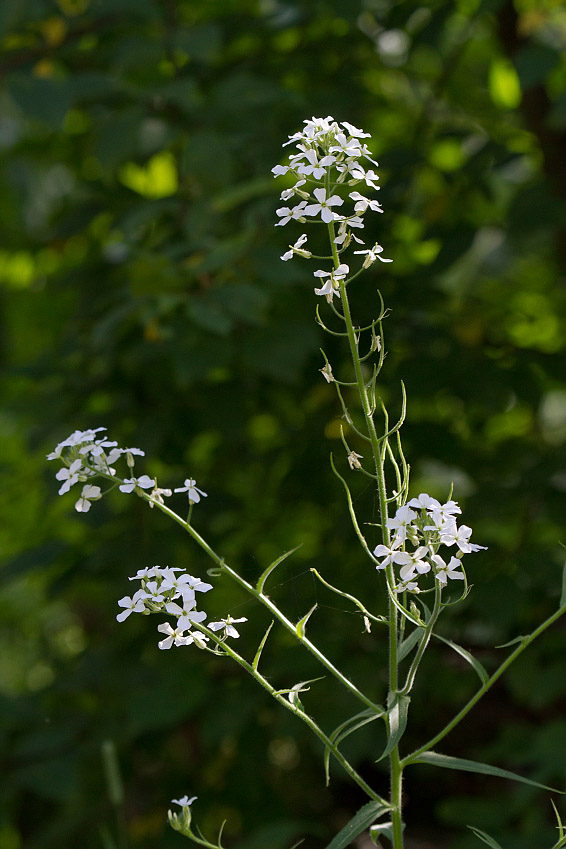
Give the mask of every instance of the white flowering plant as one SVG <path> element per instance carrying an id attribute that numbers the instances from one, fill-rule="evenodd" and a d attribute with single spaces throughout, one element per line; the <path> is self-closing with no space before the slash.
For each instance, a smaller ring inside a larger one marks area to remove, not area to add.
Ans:
<path id="1" fill-rule="evenodd" d="M 359 275 L 377 262 L 390 263 L 378 242 L 367 248 L 361 237 L 367 213 L 383 213 L 380 203 L 357 190 L 372 193 L 378 190 L 377 166 L 365 141 L 370 135 L 347 122 L 337 123 L 332 117 L 311 119 L 284 144 L 296 146 L 287 164 L 277 164 L 272 173 L 293 183 L 282 191 L 277 226 L 320 224 L 328 239 L 328 253 L 322 256 L 309 250 L 307 233 L 301 234 L 281 257 L 285 263 L 296 258 L 326 263 L 313 272 L 315 296 L 325 299 L 333 327 L 316 306 L 316 320 L 325 332 L 346 341 L 354 370 L 347 380 L 338 379 L 325 353 L 321 376 L 336 389 L 344 420 L 341 436 L 348 470 L 342 475 L 331 456 L 332 469 L 343 489 L 355 536 L 377 578 L 386 589 L 386 609 L 375 611 L 356 596 L 332 585 L 327 577 L 312 569 L 315 579 L 356 608 L 367 630 L 378 627 L 389 644 L 387 685 L 379 702 L 352 682 L 307 635 L 307 626 L 316 604 L 298 621 L 291 621 L 266 592 L 267 579 L 294 550 L 285 552 L 267 567 L 252 585 L 219 555 L 194 527 L 192 510 L 208 495 L 188 476 L 180 487 L 163 488 L 147 474 L 134 475 L 135 461 L 145 453 L 138 448 L 121 448 L 106 436 L 104 427 L 74 432 L 47 457 L 62 464 L 56 475 L 61 496 L 82 483 L 75 510 L 86 512 L 111 489 L 141 498 L 176 522 L 214 563 L 209 576 L 229 578 L 274 617 L 258 646 L 240 655 L 231 642 L 241 636 L 236 626 L 247 621 L 245 617 L 207 621 L 207 614 L 197 609 L 197 595 L 211 591 L 213 585 L 176 567 L 151 566 L 137 571 L 133 593 L 118 600 L 117 621 L 124 622 L 132 613 L 169 617 L 157 625 L 159 650 L 188 646 L 234 660 L 283 708 L 301 720 L 323 744 L 326 781 L 330 781 L 330 765 L 332 758 L 369 799 L 327 848 L 343 849 L 367 829 L 376 847 L 388 841 L 394 849 L 404 848 L 403 773 L 417 763 L 511 779 L 555 792 L 564 792 L 495 766 L 441 754 L 435 747 L 459 724 L 526 647 L 566 612 L 566 568 L 563 577 L 559 608 L 530 634 L 511 642 L 512 651 L 491 675 L 469 651 L 434 631 L 442 611 L 464 599 L 470 590 L 463 559 L 486 548 L 471 541 L 472 528 L 458 522 L 462 511 L 450 492 L 444 503 L 425 493 L 410 496 L 410 470 L 403 451 L 400 432 L 406 413 L 405 390 L 401 385 L 401 415 L 393 425 L 378 392 L 378 379 L 386 358 L 382 325 L 387 313 L 379 294 L 380 314 L 363 326 L 354 325 L 350 304 L 351 286 Z M 453 718 L 429 740 L 411 752 L 404 752 L 403 740 L 409 717 L 411 693 L 424 655 L 434 636 L 449 646 L 469 664 L 479 678 L 478 689 Z M 279 689 L 260 668 L 263 650 L 277 621 L 358 704 L 358 710 L 333 730 L 325 730 L 303 705 L 300 697 L 318 678 Z M 390 792 L 387 797 L 378 793 L 341 752 L 341 742 L 374 720 L 382 727 L 376 738 L 375 761 L 388 763 Z M 358 517 L 347 476 L 349 472 L 370 478 L 379 503 L 379 545 L 371 547 L 361 528 L 372 523 Z M 222 832 L 211 842 L 192 823 L 191 807 L 197 797 L 173 799 L 180 812 L 168 811 L 171 826 L 194 843 L 212 849 L 222 849 Z M 189 506 L 186 517 L 172 510 L 166 502 L 174 493 L 186 493 Z M 493 837 L 471 825 L 475 837 L 493 849 L 502 849 Z M 566 847 L 566 831 L 555 806 L 559 838 L 551 849 Z M 357 394 L 359 408 L 352 411 L 346 402 L 344 388 Z M 347 263 L 344 256 L 351 246 L 355 248 Z M 350 439 L 365 453 L 353 450 Z"/>

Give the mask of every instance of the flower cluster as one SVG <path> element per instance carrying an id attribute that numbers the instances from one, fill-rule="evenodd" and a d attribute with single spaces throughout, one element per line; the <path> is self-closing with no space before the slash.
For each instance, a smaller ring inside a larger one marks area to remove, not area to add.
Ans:
<path id="1" fill-rule="evenodd" d="M 141 581 L 141 587 L 131 596 L 125 596 L 118 601 L 118 605 L 124 609 L 115 617 L 121 623 L 133 613 L 146 614 L 160 612 L 175 617 L 175 626 L 168 622 L 160 624 L 157 630 L 166 636 L 157 645 L 163 650 L 176 646 L 195 644 L 199 648 L 205 648 L 209 638 L 199 630 L 191 630 L 199 623 L 203 623 L 208 614 L 197 610 L 196 592 L 207 592 L 212 589 L 212 585 L 188 574 L 182 569 L 156 566 L 149 569 L 138 570 L 137 574 L 129 579 Z M 233 627 L 233 623 L 246 622 L 246 618 L 234 619 L 227 615 L 226 619 L 215 622 L 208 623 L 207 627 L 213 631 L 224 631 L 220 638 L 239 637 L 238 631 Z"/>
<path id="2" fill-rule="evenodd" d="M 398 509 L 394 517 L 387 520 L 386 525 L 392 535 L 390 546 L 378 545 L 372 554 L 378 561 L 377 569 L 382 570 L 391 564 L 399 567 L 399 580 L 395 587 L 396 592 L 421 592 L 418 582 L 420 575 L 432 573 L 440 586 L 445 586 L 449 580 L 465 580 L 461 559 L 465 554 L 486 548 L 470 542 L 472 529 L 465 525 L 458 527 L 456 517 L 462 511 L 453 499 L 443 504 L 436 499 L 423 493 Z M 441 546 L 455 547 L 456 556 L 451 555 L 448 563 L 438 552 Z M 407 550 L 407 543 L 415 550 Z"/>
<path id="3" fill-rule="evenodd" d="M 365 160 L 377 167 L 364 140 L 370 135 L 347 122 L 338 123 L 329 117 L 306 120 L 304 129 L 292 135 L 283 147 L 296 142 L 297 151 L 289 156 L 289 165 L 277 165 L 271 170 L 275 177 L 291 174 L 296 181 L 294 185 L 281 193 L 281 201 L 298 203 L 292 206 L 284 206 L 276 210 L 279 220 L 275 226 L 285 226 L 291 219 L 305 223 L 309 220 L 323 222 L 331 227 L 333 241 L 339 255 L 353 240 L 363 246 L 363 241 L 352 231 L 364 229 L 363 217 L 368 210 L 381 213 L 383 209 L 377 201 L 366 197 L 358 191 L 350 191 L 348 197 L 354 203 L 350 211 L 344 212 L 344 198 L 335 191 L 344 186 L 353 187 L 362 183 L 374 191 L 380 189 L 376 184 L 379 175 L 360 160 Z M 315 293 L 331 301 L 334 295 L 339 295 L 339 283 L 350 272 L 347 264 L 341 264 L 332 273 L 325 271 L 314 271 L 315 277 L 330 277 Z M 313 254 L 305 247 L 307 235 L 303 234 L 280 258 L 286 262 L 296 255 L 309 259 Z M 380 255 L 384 249 L 377 243 L 371 248 L 365 248 L 354 253 L 364 255 L 363 268 L 367 267 L 377 260 L 391 262 Z M 334 234 L 334 223 L 339 229 Z"/>
<path id="4" fill-rule="evenodd" d="M 101 427 L 82 431 L 76 430 L 66 439 L 59 443 L 54 451 L 47 455 L 47 460 L 59 460 L 64 466 L 57 472 L 56 479 L 61 482 L 58 494 L 63 495 L 79 482 L 84 484 L 79 498 L 75 504 L 75 509 L 79 512 L 88 512 L 92 501 L 99 500 L 103 494 L 100 487 L 92 484 L 90 480 L 98 476 L 106 479 L 121 492 L 141 494 L 148 492 L 151 507 L 155 504 L 164 504 L 164 498 L 172 495 L 172 490 L 158 487 L 155 479 L 147 475 L 134 476 L 133 472 L 136 456 L 144 456 L 144 452 L 138 448 L 119 448 L 116 441 L 111 441 L 101 434 L 107 429 Z M 208 494 L 196 487 L 195 480 L 187 478 L 183 487 L 176 488 L 174 492 L 187 492 L 190 506 L 197 503 Z M 115 465 L 124 458 L 128 468 L 128 477 L 120 477 L 117 473 Z"/>

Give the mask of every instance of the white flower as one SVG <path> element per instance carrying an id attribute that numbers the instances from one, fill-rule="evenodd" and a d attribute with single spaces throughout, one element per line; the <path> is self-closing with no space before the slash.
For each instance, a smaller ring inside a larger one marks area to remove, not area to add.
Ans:
<path id="1" fill-rule="evenodd" d="M 143 612 L 145 609 L 144 600 L 147 596 L 144 590 L 139 589 L 132 597 L 125 596 L 117 602 L 119 606 L 126 609 L 116 616 L 117 621 L 122 622 L 133 612 Z"/>
<path id="2" fill-rule="evenodd" d="M 379 188 L 375 183 L 380 177 L 371 169 L 367 171 L 360 165 L 358 163 L 354 163 L 349 166 L 349 170 L 352 178 L 351 182 L 364 181 L 367 185 L 377 191 Z"/>
<path id="3" fill-rule="evenodd" d="M 164 505 L 164 498 L 172 496 L 172 490 L 165 488 L 159 488 L 155 487 L 151 493 L 151 500 L 149 504 L 150 508 L 153 508 L 155 503 Z"/>
<path id="4" fill-rule="evenodd" d="M 47 460 L 60 459 L 64 448 L 69 447 L 74 447 L 82 444 L 86 442 L 92 442 L 95 438 L 95 433 L 106 430 L 103 426 L 98 428 L 92 429 L 84 431 L 76 430 L 66 439 L 57 445 L 56 449 L 47 456 Z"/>
<path id="5" fill-rule="evenodd" d="M 98 500 L 101 496 L 101 489 L 97 486 L 86 484 L 81 491 L 81 496 L 75 504 L 75 509 L 79 512 L 89 512 L 92 500 Z"/>
<path id="6" fill-rule="evenodd" d="M 166 603 L 166 611 L 170 614 L 177 617 L 177 630 L 182 631 L 189 629 L 194 622 L 202 622 L 206 617 L 206 613 L 194 610 L 195 603 L 193 594 L 192 599 L 188 596 L 183 596 L 183 607 L 173 602 Z"/>
<path id="7" fill-rule="evenodd" d="M 433 555 L 432 559 L 435 565 L 435 572 L 436 578 L 440 584 L 446 585 L 448 579 L 464 580 L 465 578 L 464 574 L 458 570 L 461 565 L 461 561 L 457 557 L 452 557 L 447 565 L 440 555 Z"/>
<path id="8" fill-rule="evenodd" d="M 395 563 L 399 565 L 406 565 L 412 562 L 410 556 L 407 552 L 397 550 L 402 543 L 402 540 L 396 540 L 390 548 L 382 544 L 378 545 L 373 552 L 374 557 L 379 558 L 383 558 L 376 567 L 377 570 L 385 569 L 390 563 Z"/>
<path id="9" fill-rule="evenodd" d="M 156 629 L 161 633 L 166 634 L 166 638 L 160 641 L 158 644 L 159 649 L 163 650 L 170 649 L 173 644 L 177 646 L 190 644 L 193 640 L 192 635 L 186 636 L 184 635 L 184 631 L 177 629 L 173 629 L 169 623 L 162 623 Z"/>
<path id="10" fill-rule="evenodd" d="M 362 149 L 359 141 L 354 137 L 349 138 L 343 133 L 337 133 L 335 139 L 335 144 L 330 147 L 330 152 L 333 153 L 343 154 L 349 157 L 354 157 L 356 158 L 362 155 Z"/>
<path id="11" fill-rule="evenodd" d="M 216 622 L 209 623 L 208 628 L 213 631 L 224 630 L 224 637 L 230 637 L 237 638 L 241 635 L 233 626 L 234 623 L 239 623 L 248 621 L 246 618 L 232 619 L 229 614 L 226 618 Z"/>
<path id="12" fill-rule="evenodd" d="M 207 497 L 206 493 L 196 487 L 196 481 L 192 479 L 185 479 L 183 487 L 174 489 L 174 493 L 187 492 L 189 501 L 191 504 L 200 503 L 200 496 Z"/>
<path id="13" fill-rule="evenodd" d="M 180 799 L 175 799 L 171 800 L 171 804 L 177 804 L 183 808 L 188 807 L 195 801 L 196 801 L 198 797 L 194 796 L 189 799 L 187 794 Z"/>
<path id="14" fill-rule="evenodd" d="M 291 246 L 289 246 L 289 250 L 283 254 L 280 258 L 284 261 L 288 261 L 292 258 L 295 253 L 305 258 L 310 258 L 312 255 L 310 251 L 301 248 L 306 243 L 307 239 L 307 234 L 302 234 L 296 242 Z"/>
<path id="15" fill-rule="evenodd" d="M 357 128 L 348 122 L 346 121 L 342 121 L 342 126 L 345 127 L 349 134 L 354 137 L 363 138 L 368 138 L 372 136 L 368 133 L 366 133 L 362 130 Z"/>
<path id="16" fill-rule="evenodd" d="M 156 485 L 156 481 L 147 475 L 143 475 L 139 478 L 125 479 L 122 485 L 118 486 L 120 491 L 126 493 L 130 493 L 136 489 L 145 489 L 154 488 Z"/>
<path id="17" fill-rule="evenodd" d="M 59 489 L 58 494 L 62 495 L 69 491 L 71 487 L 80 480 L 84 480 L 86 476 L 86 471 L 82 466 L 82 459 L 76 459 L 71 463 L 69 467 L 65 467 L 59 470 L 55 475 L 56 479 L 63 482 L 62 486 Z"/>
<path id="18" fill-rule="evenodd" d="M 206 592 L 212 589 L 212 585 L 204 582 L 188 574 L 177 576 L 173 572 L 181 570 L 165 569 L 161 571 L 162 577 L 161 589 L 165 590 L 174 589 L 182 595 L 189 595 L 195 591 Z"/>
<path id="19" fill-rule="evenodd" d="M 396 593 L 408 592 L 412 592 L 418 594 L 420 591 L 417 583 L 409 580 L 404 580 L 399 583 L 395 588 Z"/>
<path id="20" fill-rule="evenodd" d="M 422 492 L 419 496 L 412 499 L 407 503 L 407 507 L 414 507 L 418 509 L 425 509 L 430 510 L 440 508 L 440 502 L 436 499 Z"/>
<path id="21" fill-rule="evenodd" d="M 455 520 L 452 526 L 444 528 L 441 534 L 440 542 L 447 546 L 451 546 L 455 544 L 464 553 L 475 552 L 481 550 L 486 550 L 486 547 L 470 543 L 469 539 L 472 533 L 472 529 L 464 524 L 459 528 L 457 528 Z"/>
<path id="22" fill-rule="evenodd" d="M 339 217 L 329 208 L 333 206 L 339 206 L 343 204 L 343 199 L 337 195 L 333 195 L 327 198 L 326 190 L 322 188 L 315 188 L 313 193 L 316 198 L 318 203 L 308 205 L 304 210 L 304 214 L 310 216 L 314 216 L 320 213 L 322 221 L 328 223 Z"/>
<path id="23" fill-rule="evenodd" d="M 327 277 L 329 278 L 320 289 L 314 288 L 314 293 L 320 296 L 326 296 L 327 301 L 330 303 L 335 295 L 340 296 L 339 285 L 340 281 L 344 280 L 349 272 L 349 266 L 345 264 L 341 264 L 331 272 L 320 270 L 313 272 L 313 276 L 320 278 Z"/>
<path id="24" fill-rule="evenodd" d="M 355 251 L 354 254 L 366 254 L 363 264 L 363 268 L 367 268 L 377 260 L 387 263 L 392 262 L 392 260 L 384 258 L 380 256 L 384 249 L 376 242 L 373 248 Z"/>
<path id="25" fill-rule="evenodd" d="M 429 563 L 422 559 L 430 554 L 429 549 L 425 546 L 419 546 L 414 553 L 402 552 L 408 556 L 409 560 L 402 567 L 399 572 L 400 576 L 403 581 L 410 580 L 414 575 L 415 571 L 420 574 L 424 574 L 430 571 L 431 567 Z"/>
<path id="26" fill-rule="evenodd" d="M 151 578 L 156 576 L 159 572 L 159 567 L 152 568 L 145 568 L 137 571 L 136 575 L 127 579 L 131 581 L 134 580 L 148 580 Z"/>
<path id="27" fill-rule="evenodd" d="M 274 226 L 284 226 L 292 219 L 299 219 L 303 217 L 305 213 L 306 201 L 302 201 L 292 209 L 288 207 L 283 207 L 276 210 L 276 214 L 282 219 Z"/>
<path id="28" fill-rule="evenodd" d="M 361 215 L 365 213 L 368 207 L 375 212 L 383 213 L 383 209 L 378 201 L 369 199 L 359 193 L 356 191 L 349 194 L 350 198 L 355 201 L 354 210 L 356 214 Z"/>
<path id="29" fill-rule="evenodd" d="M 404 541 L 407 537 L 411 523 L 418 515 L 406 505 L 398 508 L 394 518 L 387 519 L 386 526 L 388 529 L 396 531 L 396 541 Z"/>

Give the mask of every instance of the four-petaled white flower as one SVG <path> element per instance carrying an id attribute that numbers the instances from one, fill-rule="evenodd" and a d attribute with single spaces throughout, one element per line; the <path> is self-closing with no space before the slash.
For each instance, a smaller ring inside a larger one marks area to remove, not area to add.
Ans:
<path id="1" fill-rule="evenodd" d="M 433 555 L 432 559 L 435 565 L 435 576 L 439 583 L 446 586 L 448 579 L 465 580 L 465 576 L 461 571 L 457 571 L 461 566 L 461 561 L 456 557 L 452 556 L 448 564 L 444 560 L 440 555 Z"/>
<path id="2" fill-rule="evenodd" d="M 443 545 L 450 546 L 456 544 L 459 549 L 464 553 L 469 553 L 484 549 L 486 547 L 470 543 L 469 539 L 472 533 L 472 529 L 464 524 L 458 528 L 455 522 L 450 526 L 446 527 L 441 534 L 440 540 Z"/>
<path id="3" fill-rule="evenodd" d="M 126 609 L 117 615 L 116 619 L 120 622 L 124 621 L 132 613 L 137 612 L 142 613 L 145 609 L 144 601 L 147 596 L 144 590 L 140 589 L 131 597 L 125 596 L 117 602 L 119 606 Z"/>
<path id="4" fill-rule="evenodd" d="M 207 497 L 206 493 L 196 487 L 196 481 L 192 479 L 186 479 L 184 482 L 184 486 L 179 488 L 175 488 L 174 493 L 187 492 L 189 501 L 191 504 L 200 503 L 200 496 Z"/>
<path id="5" fill-rule="evenodd" d="M 339 206 L 343 204 L 343 199 L 337 195 L 327 197 L 327 193 L 325 189 L 320 187 L 314 189 L 313 194 L 318 202 L 314 204 L 309 204 L 304 210 L 304 215 L 313 216 L 320 214 L 322 221 L 328 223 L 338 218 L 338 214 L 332 211 L 331 206 Z"/>
<path id="6" fill-rule="evenodd" d="M 143 490 L 153 488 L 156 486 L 156 481 L 147 475 L 143 475 L 138 478 L 125 479 L 122 485 L 118 486 L 120 491 L 126 493 L 130 493 L 137 489 L 141 489 Z"/>
<path id="7" fill-rule="evenodd" d="M 83 467 L 83 462 L 80 458 L 73 461 L 69 467 L 65 467 L 59 470 L 55 475 L 56 479 L 64 482 L 59 489 L 58 494 L 62 495 L 69 491 L 71 487 L 80 480 L 84 480 L 86 477 L 86 473 Z"/>
<path id="8" fill-rule="evenodd" d="M 276 214 L 282 219 L 274 226 L 285 226 L 291 219 L 300 219 L 304 217 L 305 213 L 306 201 L 301 201 L 298 205 L 293 208 L 286 207 L 282 207 L 276 210 Z"/>
<path id="9" fill-rule="evenodd" d="M 367 268 L 373 264 L 377 260 L 386 263 L 392 262 L 393 260 L 384 258 L 380 256 L 384 249 L 377 243 L 375 243 L 374 248 L 354 251 L 354 254 L 361 254 L 366 256 L 363 262 L 363 268 Z"/>
<path id="10" fill-rule="evenodd" d="M 383 209 L 378 201 L 369 199 L 356 191 L 350 193 L 349 197 L 355 201 L 354 210 L 357 215 L 364 214 L 368 208 L 372 211 L 376 212 L 383 213 Z"/>
<path id="11" fill-rule="evenodd" d="M 170 614 L 177 617 L 177 628 L 180 632 L 189 629 L 193 623 L 202 622 L 206 617 L 206 613 L 194 610 L 195 603 L 183 595 L 183 607 L 174 602 L 170 602 L 166 604 L 166 611 Z"/>
<path id="12" fill-rule="evenodd" d="M 305 258 L 309 258 L 312 256 L 311 252 L 301 247 L 306 243 L 307 239 L 307 234 L 302 234 L 296 242 L 291 246 L 289 246 L 289 250 L 281 256 L 281 260 L 286 261 L 290 260 L 295 254 L 297 254 Z"/>
<path id="13" fill-rule="evenodd" d="M 314 288 L 315 294 L 326 297 L 327 301 L 330 303 L 335 295 L 341 298 L 339 288 L 341 280 L 344 280 L 349 272 L 349 266 L 345 264 L 341 264 L 331 272 L 320 270 L 313 272 L 313 276 L 320 278 L 328 277 L 328 279 L 321 288 Z"/>
<path id="14" fill-rule="evenodd" d="M 229 637 L 238 638 L 240 635 L 238 631 L 233 627 L 234 623 L 240 623 L 249 621 L 245 618 L 232 619 L 229 614 L 226 618 L 216 622 L 209 623 L 207 627 L 213 631 L 224 630 L 224 636 Z"/>
<path id="15" fill-rule="evenodd" d="M 174 644 L 175 646 L 188 645 L 193 641 L 193 637 L 190 635 L 186 637 L 184 631 L 177 628 L 173 629 L 169 622 L 160 624 L 157 628 L 158 631 L 166 635 L 165 639 L 158 642 L 159 649 L 163 650 L 170 649 Z"/>
<path id="16" fill-rule="evenodd" d="M 79 500 L 75 504 L 75 509 L 79 512 L 88 512 L 90 509 L 92 500 L 98 500 L 101 496 L 101 489 L 97 486 L 88 484 L 83 487 Z"/>
<path id="17" fill-rule="evenodd" d="M 395 517 L 387 519 L 386 524 L 387 528 L 396 532 L 396 539 L 399 541 L 403 541 L 407 538 L 408 528 L 412 522 L 418 515 L 406 505 L 399 508 L 396 512 Z"/>

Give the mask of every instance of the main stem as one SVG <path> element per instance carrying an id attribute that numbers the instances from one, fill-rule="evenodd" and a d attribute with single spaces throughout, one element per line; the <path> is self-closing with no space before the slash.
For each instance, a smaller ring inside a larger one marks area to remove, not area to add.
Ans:
<path id="1" fill-rule="evenodd" d="M 372 408 L 362 370 L 357 341 L 348 300 L 346 283 L 341 279 L 340 290 L 343 312 L 360 400 L 368 434 L 371 443 L 377 482 L 383 544 L 390 547 L 390 535 L 386 524 L 388 515 L 384 461 L 386 449 L 386 439 L 380 441 L 376 431 Z M 393 849 L 403 849 L 402 818 L 402 767 L 397 744 L 389 754 L 393 834 Z M 391 700 L 396 698 L 398 691 L 398 612 L 389 595 L 389 693 Z M 339 267 L 340 261 L 336 244 L 333 223 L 328 222 L 329 237 L 335 269 Z M 394 584 L 393 564 L 387 566 L 387 580 L 390 591 Z"/>

